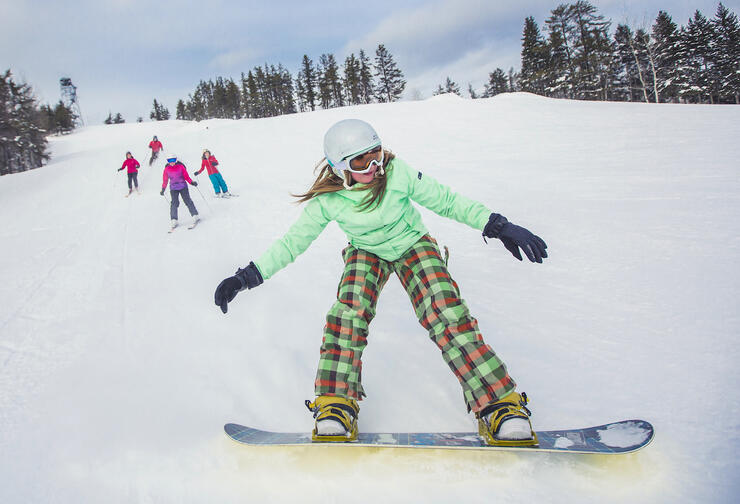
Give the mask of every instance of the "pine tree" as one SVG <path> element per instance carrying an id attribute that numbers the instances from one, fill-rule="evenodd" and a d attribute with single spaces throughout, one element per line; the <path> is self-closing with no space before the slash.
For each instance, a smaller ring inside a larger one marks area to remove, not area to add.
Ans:
<path id="1" fill-rule="evenodd" d="M 298 75 L 297 80 L 301 83 L 298 91 L 299 99 L 307 109 L 310 108 L 311 112 L 315 110 L 317 103 L 317 96 L 316 92 L 317 84 L 317 72 L 313 62 L 308 56 L 304 54 L 301 65 L 301 69 Z"/>
<path id="2" fill-rule="evenodd" d="M 222 77 L 217 77 L 215 82 L 209 80 L 208 84 L 211 94 L 208 106 L 208 118 L 217 118 L 221 119 L 229 117 L 226 110 L 227 107 L 226 102 L 226 86 Z"/>
<path id="3" fill-rule="evenodd" d="M 362 103 L 361 98 L 360 73 L 360 63 L 353 53 L 345 59 L 342 83 L 345 91 L 345 99 L 348 104 L 355 105 Z"/>
<path id="4" fill-rule="evenodd" d="M 295 87 L 297 98 L 297 106 L 299 112 L 303 112 L 307 111 L 308 107 L 306 100 L 306 91 L 303 82 L 298 76 L 295 81 Z"/>
<path id="5" fill-rule="evenodd" d="M 58 134 L 65 134 L 69 133 L 75 129 L 77 116 L 72 111 L 70 107 L 64 104 L 61 99 L 54 108 L 54 116 L 55 132 Z"/>
<path id="6" fill-rule="evenodd" d="M 360 49 L 358 58 L 359 62 L 359 76 L 360 98 L 360 102 L 366 104 L 371 103 L 373 100 L 375 86 L 370 61 L 364 51 Z"/>
<path id="7" fill-rule="evenodd" d="M 578 74 L 576 94 L 578 98 L 607 100 L 609 96 L 610 72 L 613 51 L 608 33 L 611 23 L 598 14 L 596 7 L 584 0 L 578 0 L 572 7 L 572 17 L 574 25 L 573 35 L 574 59 Z"/>
<path id="8" fill-rule="evenodd" d="M 654 49 L 658 84 L 662 101 L 676 101 L 678 97 L 679 66 L 680 42 L 678 27 L 665 11 L 660 11 L 652 28 L 652 38 Z"/>
<path id="9" fill-rule="evenodd" d="M 45 136 L 46 132 L 42 126 L 50 119 L 48 105 L 45 112 L 39 108 L 31 86 L 14 82 L 11 72 L 8 70 L 0 76 L 0 175 L 19 172 L 39 167 L 50 157 L 46 150 L 47 142 Z"/>
<path id="10" fill-rule="evenodd" d="M 201 81 L 195 90 L 189 101 L 191 106 L 190 111 L 194 120 L 199 121 L 204 120 L 208 118 L 208 111 L 210 99 L 210 89 L 206 82 Z"/>
<path id="11" fill-rule="evenodd" d="M 714 82 L 716 81 L 712 47 L 716 37 L 712 23 L 697 10 L 681 33 L 681 70 L 679 84 L 679 95 L 688 101 L 702 103 L 713 103 L 712 91 Z"/>
<path id="12" fill-rule="evenodd" d="M 617 96 L 629 101 L 642 101 L 649 102 L 647 91 L 646 78 L 646 73 L 647 63 L 638 51 L 634 36 L 631 29 L 627 25 L 619 24 L 615 33 L 615 48 L 617 61 L 620 66 L 621 71 L 618 75 L 618 85 Z"/>
<path id="13" fill-rule="evenodd" d="M 578 87 L 576 65 L 574 59 L 574 49 L 571 45 L 571 41 L 574 36 L 573 9 L 570 5 L 561 4 L 551 12 L 551 16 L 546 21 L 549 34 L 550 64 L 548 65 L 545 79 L 547 83 L 547 95 L 564 98 L 573 98 Z"/>
<path id="14" fill-rule="evenodd" d="M 168 109 L 159 103 L 154 98 L 153 104 L 153 108 L 150 114 L 150 119 L 158 121 L 169 120 L 170 116 L 170 113 Z"/>
<path id="15" fill-rule="evenodd" d="M 320 104 L 325 109 L 335 107 L 339 107 L 344 105 L 344 97 L 339 75 L 339 69 L 333 54 L 322 54 L 320 58 L 320 65 L 318 83 Z"/>
<path id="16" fill-rule="evenodd" d="M 478 99 L 479 97 L 477 93 L 473 87 L 471 83 L 469 83 L 468 88 L 468 93 L 471 99 Z"/>
<path id="17" fill-rule="evenodd" d="M 181 99 L 177 101 L 176 110 L 176 119 L 181 120 L 190 120 L 187 110 L 185 102 Z"/>
<path id="18" fill-rule="evenodd" d="M 403 78 L 403 74 L 396 64 L 390 52 L 381 43 L 376 50 L 375 66 L 375 75 L 378 81 L 375 90 L 375 95 L 379 102 L 383 103 L 397 101 L 401 96 L 406 86 L 406 82 Z"/>
<path id="19" fill-rule="evenodd" d="M 459 85 L 455 82 L 448 76 L 446 79 L 444 89 L 444 93 L 450 93 L 455 94 L 462 97 Z"/>
<path id="20" fill-rule="evenodd" d="M 279 93 L 280 113 L 283 114 L 289 114 L 296 113 L 295 95 L 293 83 L 294 79 L 288 70 L 279 63 L 277 71 L 277 82 L 279 83 L 280 95 Z"/>
<path id="21" fill-rule="evenodd" d="M 113 123 L 116 124 L 121 124 L 125 123 L 125 120 L 120 113 L 117 113 L 113 119 Z"/>
<path id="22" fill-rule="evenodd" d="M 486 83 L 483 97 L 487 98 L 495 96 L 499 94 L 508 92 L 509 86 L 507 76 L 505 72 L 501 68 L 497 68 L 494 72 L 489 73 L 489 81 Z"/>
<path id="23" fill-rule="evenodd" d="M 540 33 L 539 28 L 533 17 L 530 16 L 525 19 L 525 25 L 523 30 L 521 60 L 521 69 L 519 77 L 519 86 L 522 91 L 545 95 L 547 86 L 547 70 L 550 58 L 548 45 Z"/>
<path id="24" fill-rule="evenodd" d="M 740 24 L 736 15 L 728 10 L 721 2 L 712 21 L 716 36 L 714 42 L 714 58 L 718 83 L 717 89 L 720 101 L 740 103 Z"/>
<path id="25" fill-rule="evenodd" d="M 247 75 L 246 79 L 242 78 L 242 97 L 243 107 L 245 110 L 245 117 L 256 118 L 261 117 L 261 110 L 260 99 L 257 81 L 252 71 L 250 70 Z"/>

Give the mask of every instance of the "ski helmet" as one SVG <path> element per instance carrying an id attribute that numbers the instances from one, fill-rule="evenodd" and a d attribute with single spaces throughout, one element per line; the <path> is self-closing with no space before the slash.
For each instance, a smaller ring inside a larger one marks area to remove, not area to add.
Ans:
<path id="1" fill-rule="evenodd" d="M 381 145 L 381 141 L 377 133 L 369 123 L 356 119 L 348 119 L 337 122 L 329 128 L 324 137 L 324 151 L 327 161 L 335 174 L 344 180 L 346 171 L 349 167 L 348 163 L 354 157 Z"/>
<path id="2" fill-rule="evenodd" d="M 176 162 L 178 161 L 178 157 L 173 153 L 169 153 L 165 158 L 168 163 L 172 162 Z"/>

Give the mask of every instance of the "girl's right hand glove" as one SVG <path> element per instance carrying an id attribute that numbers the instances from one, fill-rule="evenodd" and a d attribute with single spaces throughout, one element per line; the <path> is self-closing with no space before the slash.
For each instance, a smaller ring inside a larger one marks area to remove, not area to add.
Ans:
<path id="1" fill-rule="evenodd" d="M 251 289 L 263 283 L 263 279 L 258 269 L 254 263 L 251 261 L 247 267 L 238 269 L 235 275 L 224 279 L 218 286 L 215 292 L 214 299 L 216 305 L 220 307 L 223 313 L 226 314 L 228 310 L 228 303 L 232 301 L 237 293 L 245 289 Z"/>
<path id="2" fill-rule="evenodd" d="M 521 261 L 522 257 L 519 248 L 523 250 L 530 261 L 533 262 L 542 263 L 543 258 L 547 258 L 548 256 L 546 251 L 547 245 L 541 238 L 535 235 L 525 228 L 511 223 L 503 216 L 499 214 L 492 213 L 486 226 L 483 231 L 483 237 L 497 238 L 502 241 L 506 249 L 510 251 L 515 257 Z"/>

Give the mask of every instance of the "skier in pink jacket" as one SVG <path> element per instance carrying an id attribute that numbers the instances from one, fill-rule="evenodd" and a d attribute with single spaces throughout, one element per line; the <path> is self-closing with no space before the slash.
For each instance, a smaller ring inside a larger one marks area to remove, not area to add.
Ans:
<path id="1" fill-rule="evenodd" d="M 135 159 L 129 150 L 126 154 L 126 158 L 121 167 L 117 171 L 121 171 L 125 168 L 127 169 L 128 181 L 128 185 L 129 191 L 127 197 L 132 193 L 132 181 L 135 188 L 138 194 L 139 193 L 137 176 L 140 165 L 138 161 Z"/>
<path id="2" fill-rule="evenodd" d="M 179 197 L 181 196 L 194 220 L 193 225 L 199 221 L 199 217 L 198 212 L 189 194 L 187 183 L 197 187 L 197 182 L 191 179 L 184 164 L 178 160 L 176 155 L 171 154 L 167 156 L 167 163 L 163 172 L 163 182 L 160 194 L 163 195 L 168 183 L 170 187 L 171 200 L 170 207 L 171 227 L 174 229 L 178 224 L 178 215 Z"/>

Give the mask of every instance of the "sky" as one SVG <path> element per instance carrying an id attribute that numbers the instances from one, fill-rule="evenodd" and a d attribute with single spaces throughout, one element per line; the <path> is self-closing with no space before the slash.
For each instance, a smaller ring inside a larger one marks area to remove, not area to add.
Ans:
<path id="1" fill-rule="evenodd" d="M 60 99 L 59 77 L 69 76 L 77 87 L 80 108 L 86 123 L 99 124 L 110 113 L 120 112 L 129 123 L 141 117 L 148 121 L 154 98 L 163 103 L 174 116 L 176 102 L 192 93 L 200 80 L 230 77 L 236 79 L 256 66 L 282 64 L 295 76 L 304 53 L 316 62 L 323 53 L 332 53 L 341 65 L 345 57 L 362 49 L 373 59 L 378 45 L 384 43 L 408 81 L 403 99 L 427 98 L 448 76 L 465 91 L 469 85 L 481 92 L 490 72 L 498 68 L 520 67 L 521 33 L 525 17 L 533 16 L 542 29 L 550 11 L 563 1 L 550 0 L 520 0 L 516 3 L 479 0 L 377 0 L 373 2 L 348 2 L 333 0 L 310 2 L 290 0 L 269 2 L 226 0 L 201 1 L 83 0 L 71 3 L 46 0 L 3 0 L 0 4 L 0 19 L 4 20 L 0 36 L 0 70 L 11 69 L 17 80 L 31 84 L 41 103 L 55 103 Z M 615 25 L 625 22 L 634 27 L 651 26 L 659 10 L 666 10 L 678 25 L 684 25 L 697 9 L 712 18 L 720 2 L 713 0 L 591 0 L 601 13 Z M 723 5 L 740 14 L 740 0 L 726 0 Z"/>

